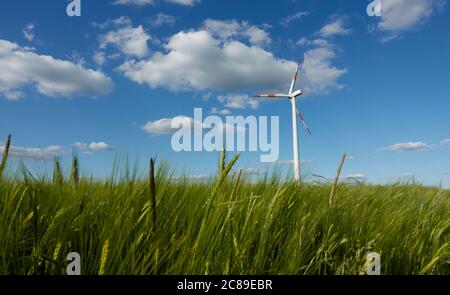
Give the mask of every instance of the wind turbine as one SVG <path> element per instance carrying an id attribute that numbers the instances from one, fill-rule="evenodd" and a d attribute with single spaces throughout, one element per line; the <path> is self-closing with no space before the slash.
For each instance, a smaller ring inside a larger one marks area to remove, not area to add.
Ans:
<path id="1" fill-rule="evenodd" d="M 294 172 L 294 176 L 295 180 L 300 181 L 300 169 L 299 146 L 298 138 L 297 115 L 310 136 L 311 132 L 306 123 L 301 113 L 298 109 L 296 103 L 297 98 L 303 94 L 302 90 L 294 90 L 301 62 L 299 61 L 296 68 L 288 94 L 273 93 L 263 94 L 257 94 L 253 97 L 262 97 L 280 99 L 288 98 L 290 100 L 292 109 L 292 117 L 293 139 L 293 156 Z"/>

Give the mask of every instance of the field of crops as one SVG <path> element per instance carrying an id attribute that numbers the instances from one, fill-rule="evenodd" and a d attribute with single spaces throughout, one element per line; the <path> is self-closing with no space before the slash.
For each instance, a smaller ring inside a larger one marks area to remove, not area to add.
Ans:
<path id="1" fill-rule="evenodd" d="M 156 165 L 154 185 L 149 177 L 139 177 L 131 171 L 123 171 L 101 181 L 78 177 L 78 161 L 74 157 L 71 175 L 64 176 L 57 161 L 54 170 L 46 176 L 31 175 L 23 165 L 0 172 L 0 274 L 65 274 L 67 265 L 66 257 L 69 252 L 80 252 L 82 274 L 365 274 L 367 253 L 374 251 L 381 255 L 381 274 L 450 274 L 450 191 L 438 188 L 430 188 L 415 184 L 374 185 L 358 184 L 339 184 L 330 206 L 329 199 L 331 184 L 299 183 L 282 181 L 276 174 L 254 182 L 231 171 L 238 157 L 231 159 L 227 164 L 221 156 L 217 176 L 208 181 L 197 182 L 171 177 L 167 165 Z"/>

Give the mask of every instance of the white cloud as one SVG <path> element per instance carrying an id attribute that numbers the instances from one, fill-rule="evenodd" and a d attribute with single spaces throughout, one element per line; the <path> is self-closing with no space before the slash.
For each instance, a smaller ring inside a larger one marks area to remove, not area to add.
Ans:
<path id="1" fill-rule="evenodd" d="M 101 66 L 106 62 L 106 58 L 105 53 L 101 51 L 97 51 L 96 53 L 95 51 L 93 58 L 96 64 L 100 66 Z"/>
<path id="2" fill-rule="evenodd" d="M 34 24 L 30 23 L 28 24 L 27 24 L 23 30 L 23 34 L 25 39 L 30 42 L 32 42 L 34 39 L 35 35 L 34 31 L 35 27 Z"/>
<path id="3" fill-rule="evenodd" d="M 129 23 L 122 27 L 117 29 L 100 36 L 99 40 L 100 42 L 100 49 L 105 49 L 109 45 L 114 45 L 123 53 L 130 56 L 135 56 L 141 58 L 147 55 L 149 50 L 146 42 L 152 38 L 146 33 L 144 29 L 141 25 L 137 27 L 132 27 Z"/>
<path id="4" fill-rule="evenodd" d="M 268 33 L 264 30 L 255 26 L 251 26 L 245 31 L 244 35 L 248 37 L 250 42 L 252 45 L 263 46 L 271 43 L 272 41 Z"/>
<path id="5" fill-rule="evenodd" d="M 108 144 L 104 142 L 95 142 L 89 143 L 79 142 L 75 142 L 72 146 L 76 148 L 81 151 L 82 151 L 82 154 L 86 155 L 90 155 L 94 153 L 96 151 L 113 151 L 114 149 Z"/>
<path id="6" fill-rule="evenodd" d="M 282 19 L 281 22 L 282 25 L 287 27 L 290 23 L 294 21 L 302 18 L 303 17 L 310 15 L 310 12 L 306 11 L 301 11 L 291 15 L 290 15 Z"/>
<path id="7" fill-rule="evenodd" d="M 84 68 L 82 65 L 67 61 L 56 59 L 51 56 L 45 55 L 39 55 L 27 48 L 21 47 L 14 43 L 0 39 L 0 66 L 2 73 L 0 76 L 0 95 L 12 100 L 20 98 L 23 94 L 20 88 L 29 85 L 34 85 L 40 93 L 49 96 L 61 96 L 68 97 L 84 95 L 103 95 L 108 93 L 113 89 L 113 84 L 109 77 L 105 76 L 102 72 Z"/>
<path id="8" fill-rule="evenodd" d="M 189 175 L 177 176 L 173 176 L 173 179 L 176 180 L 182 180 L 186 179 L 197 180 L 202 180 L 212 178 L 212 176 L 207 174 L 195 174 L 193 175 Z"/>
<path id="9" fill-rule="evenodd" d="M 311 44 L 315 46 L 324 47 L 331 47 L 333 46 L 328 40 L 319 38 L 317 39 L 315 39 L 311 41 Z"/>
<path id="10" fill-rule="evenodd" d="M 302 38 L 298 40 L 296 44 L 299 45 L 304 46 L 309 45 L 309 41 L 310 42 L 306 37 L 302 37 Z"/>
<path id="11" fill-rule="evenodd" d="M 212 108 L 211 109 L 210 114 L 222 115 L 223 116 L 231 115 L 231 111 L 227 109 L 225 109 L 219 110 L 218 108 L 214 107 Z"/>
<path id="12" fill-rule="evenodd" d="M 350 181 L 365 181 L 367 180 L 367 176 L 362 173 L 352 173 L 343 177 L 345 180 Z"/>
<path id="13" fill-rule="evenodd" d="M 167 54 L 157 52 L 149 60 L 137 62 L 131 61 L 126 62 L 119 68 L 127 77 L 141 84 L 146 83 L 153 88 L 164 86 L 172 90 L 189 89 L 203 90 L 207 89 L 234 90 L 252 87 L 277 87 L 285 84 L 295 67 L 295 63 L 275 58 L 271 53 L 257 47 L 250 47 L 238 41 L 227 41 L 223 43 L 213 37 L 206 30 L 199 31 L 181 32 L 172 36 L 165 46 L 168 51 Z"/>
<path id="14" fill-rule="evenodd" d="M 235 20 L 221 20 L 207 19 L 204 23 L 204 29 L 210 33 L 213 37 L 217 37 L 224 41 L 228 40 L 232 38 L 239 37 L 247 38 L 252 45 L 261 46 L 270 44 L 272 40 L 271 39 L 268 32 L 263 29 L 259 27 L 250 25 L 246 22 L 239 22 Z"/>
<path id="15" fill-rule="evenodd" d="M 392 145 L 388 147 L 380 148 L 380 152 L 382 150 L 396 152 L 415 151 L 421 151 L 426 150 L 431 148 L 432 146 L 426 143 L 422 142 L 408 142 L 404 143 L 399 143 Z"/>
<path id="16" fill-rule="evenodd" d="M 180 129 L 171 128 L 172 121 L 177 118 L 181 118 L 182 125 L 190 124 L 192 127 L 201 129 L 208 129 L 202 122 L 194 121 L 194 119 L 190 117 L 184 116 L 179 116 L 172 118 L 164 118 L 159 120 L 146 122 L 148 123 L 141 127 L 144 131 L 153 136 L 168 135 L 173 134 Z M 232 132 L 241 133 L 245 132 L 245 128 L 238 126 L 234 126 L 224 123 L 223 122 L 221 126 L 225 132 Z"/>
<path id="17" fill-rule="evenodd" d="M 120 27 L 128 26 L 128 27 L 132 25 L 132 23 L 131 19 L 127 16 L 120 16 L 120 17 L 113 19 L 109 19 L 104 22 L 99 23 L 97 22 L 92 22 L 92 26 L 99 29 L 104 30 L 109 27 L 111 26 Z"/>
<path id="18" fill-rule="evenodd" d="M 200 0 L 165 0 L 168 2 L 181 5 L 186 6 L 193 6 L 197 3 L 200 3 Z"/>
<path id="19" fill-rule="evenodd" d="M 33 148 L 26 147 L 10 146 L 9 155 L 13 157 L 22 159 L 43 160 L 48 161 L 61 156 L 68 151 L 63 147 L 58 145 L 39 148 Z M 90 144 L 79 142 L 77 142 L 72 145 L 81 151 L 83 155 L 91 155 L 95 151 L 108 151 L 113 150 L 109 145 L 103 142 L 94 142 Z M 0 154 L 4 153 L 5 145 L 0 143 Z"/>
<path id="20" fill-rule="evenodd" d="M 321 29 L 318 33 L 323 37 L 330 37 L 336 35 L 348 35 L 351 33 L 351 29 L 345 28 L 344 20 L 342 18 L 338 18 L 322 27 Z"/>
<path id="21" fill-rule="evenodd" d="M 148 133 L 154 135 L 163 135 L 172 134 L 178 130 L 179 129 L 174 129 L 171 127 L 172 121 L 173 119 L 178 118 L 176 117 L 174 118 L 165 118 L 155 121 L 148 122 L 141 128 L 144 130 Z M 178 116 L 184 119 L 183 120 L 182 122 L 186 122 L 186 124 L 194 122 L 193 121 L 193 119 L 185 116 Z"/>
<path id="22" fill-rule="evenodd" d="M 378 28 L 383 31 L 395 32 L 400 31 L 408 30 L 426 21 L 432 14 L 436 7 L 441 5 L 442 1 L 440 0 L 382 0 L 382 7 L 381 20 L 378 24 Z"/>
<path id="23" fill-rule="evenodd" d="M 65 152 L 64 148 L 61 146 L 51 146 L 43 148 L 30 148 L 14 146 L 10 146 L 9 155 L 13 157 L 22 159 L 43 160 L 51 160 Z M 3 154 L 5 147 L 4 145 L 0 145 L 0 154 Z"/>
<path id="24" fill-rule="evenodd" d="M 90 149 L 96 151 L 106 151 L 111 150 L 111 148 L 107 143 L 103 142 L 92 142 L 89 146 Z"/>
<path id="25" fill-rule="evenodd" d="M 347 69 L 340 69 L 332 65 L 332 60 L 336 57 L 336 53 L 332 50 L 328 48 L 316 48 L 305 51 L 305 54 L 302 69 L 300 84 L 305 93 L 318 94 L 327 92 L 331 89 L 339 89 L 343 87 L 338 81 L 340 77 L 347 73 Z"/>
<path id="26" fill-rule="evenodd" d="M 150 25 L 154 27 L 160 27 L 164 25 L 174 26 L 172 25 L 174 25 L 176 21 L 176 17 L 163 13 L 158 13 L 157 15 L 150 20 Z"/>
<path id="27" fill-rule="evenodd" d="M 153 4 L 157 1 L 153 0 L 117 0 L 112 4 L 121 5 L 144 6 Z M 165 1 L 170 3 L 177 4 L 185 6 L 194 6 L 195 4 L 200 2 L 200 0 L 165 0 Z"/>
<path id="28" fill-rule="evenodd" d="M 445 139 L 443 140 L 439 143 L 443 146 L 445 146 L 450 147 L 450 139 Z"/>
<path id="29" fill-rule="evenodd" d="M 209 32 L 213 36 L 218 37 L 224 40 L 234 37 L 240 34 L 243 29 L 241 25 L 238 21 L 234 20 L 223 20 L 225 21 L 220 20 L 208 19 L 204 21 L 204 29 Z"/>
<path id="30" fill-rule="evenodd" d="M 127 61 L 118 68 L 128 78 L 140 84 L 148 84 L 151 88 L 164 87 L 174 90 L 206 90 L 210 89 L 232 91 L 254 88 L 262 90 L 274 90 L 287 91 L 296 63 L 292 61 L 277 58 L 270 52 L 256 46 L 250 46 L 230 38 L 234 35 L 234 25 L 232 21 L 224 26 L 215 26 L 214 34 L 206 30 L 180 32 L 172 36 L 164 46 L 168 52 L 157 52 L 147 60 L 139 61 Z M 303 86 L 311 93 L 320 93 L 340 86 L 337 81 L 342 75 L 346 73 L 346 69 L 339 69 L 331 64 L 336 55 L 332 50 L 324 48 L 309 50 L 305 53 L 302 77 Z"/>
<path id="31" fill-rule="evenodd" d="M 87 143 L 77 142 L 73 144 L 74 147 L 80 149 L 85 149 L 89 146 L 88 145 Z"/>
<path id="32" fill-rule="evenodd" d="M 323 26 L 321 30 L 315 33 L 314 36 L 318 35 L 321 37 L 311 39 L 303 37 L 297 41 L 297 45 L 305 47 L 312 47 L 305 52 L 304 61 L 302 65 L 300 84 L 301 89 L 303 89 L 305 94 L 315 94 L 328 93 L 330 89 L 340 89 L 345 87 L 338 82 L 340 77 L 347 73 L 347 69 L 343 68 L 340 69 L 333 65 L 333 60 L 337 57 L 335 46 L 330 40 L 330 38 L 336 35 L 347 35 L 351 33 L 350 29 L 345 28 L 344 18 L 340 17 L 340 18 L 333 17 L 333 20 L 324 26 Z"/>
<path id="33" fill-rule="evenodd" d="M 258 108 L 259 104 L 259 101 L 254 98 L 251 98 L 247 95 L 242 95 L 231 94 L 227 95 L 219 95 L 217 98 L 224 106 L 228 108 L 239 109 L 254 109 Z"/>
<path id="34" fill-rule="evenodd" d="M 328 40 L 323 38 L 318 38 L 310 40 L 304 37 L 302 37 L 297 43 L 297 45 L 303 46 L 307 46 L 326 47 L 331 47 L 335 46 Z"/>
<path id="35" fill-rule="evenodd" d="M 204 94 L 203 93 L 202 97 L 204 101 L 208 101 L 213 95 L 213 93 L 209 92 Z"/>
<path id="36" fill-rule="evenodd" d="M 121 5 L 128 5 L 141 6 L 150 5 L 154 3 L 156 1 L 154 0 L 117 0 L 112 4 Z"/>
<path id="37" fill-rule="evenodd" d="M 380 38 L 379 41 L 382 43 L 387 43 L 397 38 L 399 36 L 397 35 L 388 35 L 390 36 L 385 36 Z"/>

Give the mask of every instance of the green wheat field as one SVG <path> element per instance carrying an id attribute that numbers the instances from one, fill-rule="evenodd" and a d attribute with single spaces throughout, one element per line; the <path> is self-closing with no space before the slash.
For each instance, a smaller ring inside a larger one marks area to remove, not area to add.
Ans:
<path id="1" fill-rule="evenodd" d="M 224 152 L 219 158 L 217 176 L 201 182 L 172 177 L 168 163 L 156 163 L 155 170 L 142 176 L 134 169 L 114 167 L 111 177 L 100 180 L 80 178 L 77 156 L 73 156 L 71 173 L 65 176 L 56 160 L 54 170 L 34 176 L 23 164 L 13 165 L 6 148 L 0 169 L 0 274 L 32 274 L 65 275 L 67 264 L 66 256 L 70 252 L 80 252 L 82 274 L 130 274 L 134 275 L 173 274 L 366 274 L 368 252 L 378 252 L 381 256 L 381 274 L 450 274 L 450 191 L 437 187 L 426 187 L 419 184 L 398 183 L 393 185 L 339 184 L 330 204 L 331 184 L 285 181 L 276 173 L 255 181 L 233 171 L 238 155 L 226 161 Z"/>

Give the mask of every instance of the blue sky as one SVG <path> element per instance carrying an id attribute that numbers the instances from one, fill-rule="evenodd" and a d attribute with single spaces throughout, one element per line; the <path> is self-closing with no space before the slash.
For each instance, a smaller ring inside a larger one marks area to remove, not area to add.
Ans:
<path id="1" fill-rule="evenodd" d="M 448 4 L 443 0 L 382 0 L 382 17 L 369 17 L 366 12 L 367 0 L 317 1 L 313 0 L 249 1 L 189 0 L 81 0 L 81 17 L 69 17 L 66 13 L 67 0 L 32 1 L 17 0 L 0 2 L 0 138 L 13 134 L 13 156 L 24 159 L 33 166 L 59 155 L 67 167 L 75 144 L 80 155 L 83 172 L 103 176 L 111 170 L 112 160 L 118 152 L 143 163 L 156 153 L 161 160 L 168 160 L 177 172 L 196 176 L 209 175 L 216 170 L 217 153 L 175 153 L 171 148 L 167 120 L 179 115 L 192 117 L 194 107 L 202 107 L 205 114 L 222 112 L 222 114 L 280 116 L 280 166 L 287 171 L 291 166 L 283 164 L 292 159 L 292 143 L 290 106 L 287 101 L 268 102 L 255 100 L 250 95 L 259 90 L 277 90 L 285 92 L 298 58 L 304 61 L 299 83 L 305 94 L 298 104 L 314 135 L 309 136 L 300 128 L 301 157 L 305 171 L 327 177 L 333 176 L 341 154 L 345 152 L 350 156 L 342 174 L 377 183 L 412 178 L 431 185 L 442 183 L 450 187 L 450 99 L 450 21 Z M 252 174 L 274 166 L 259 163 L 260 152 L 243 153 L 238 166 Z"/>

